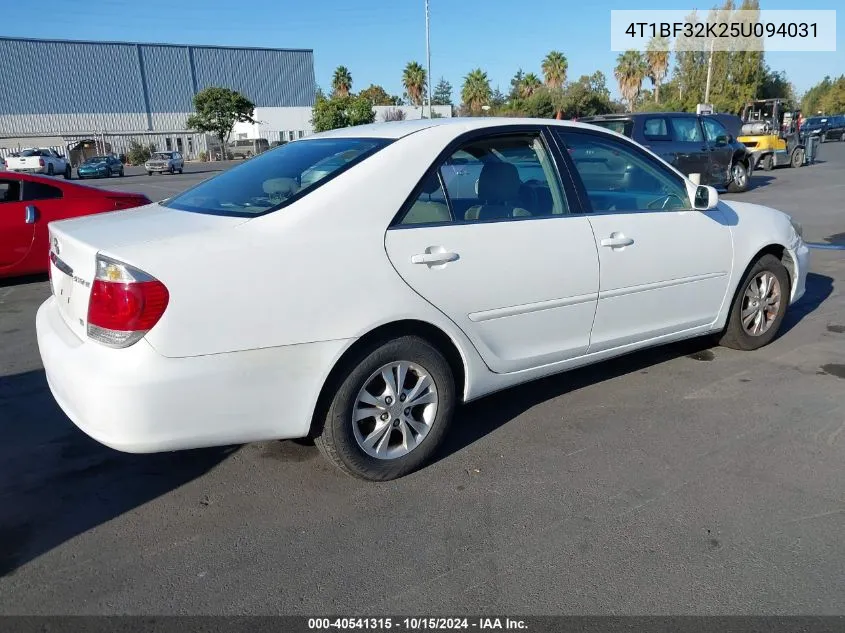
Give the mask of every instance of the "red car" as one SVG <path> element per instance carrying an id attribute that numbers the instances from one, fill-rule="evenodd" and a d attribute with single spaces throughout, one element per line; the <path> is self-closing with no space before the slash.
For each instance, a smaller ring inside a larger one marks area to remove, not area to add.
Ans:
<path id="1" fill-rule="evenodd" d="M 49 249 L 47 224 L 53 221 L 141 206 L 152 202 L 143 194 L 115 192 L 37 175 L 0 171 L 0 278 L 47 272 L 49 259 Z"/>

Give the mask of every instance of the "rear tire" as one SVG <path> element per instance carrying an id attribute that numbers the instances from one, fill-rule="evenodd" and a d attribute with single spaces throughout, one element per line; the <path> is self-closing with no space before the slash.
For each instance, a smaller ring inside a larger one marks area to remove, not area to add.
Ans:
<path id="1" fill-rule="evenodd" d="M 732 167 L 732 179 L 727 188 L 730 193 L 739 193 L 747 191 L 749 187 L 749 179 L 747 169 L 744 163 L 738 160 Z"/>
<path id="2" fill-rule="evenodd" d="M 72 179 L 72 170 L 70 166 L 71 165 L 66 165 L 64 172 L 64 177 L 67 181 L 68 180 Z"/>
<path id="3" fill-rule="evenodd" d="M 125 173 L 125 171 L 123 167 L 121 167 L 121 168 L 118 175 L 120 176 L 118 177 L 124 177 Z"/>
<path id="4" fill-rule="evenodd" d="M 153 172 L 151 171 L 147 171 L 147 175 L 150 176 L 151 176 Z"/>
<path id="5" fill-rule="evenodd" d="M 726 327 L 719 341 L 719 345 L 739 350 L 754 350 L 769 344 L 776 336 L 785 315 L 791 295 L 791 285 L 788 272 L 779 259 L 773 255 L 767 253 L 757 260 L 746 273 L 736 292 Z M 777 283 L 760 299 L 760 280 L 764 277 L 768 279 L 774 278 Z M 759 319 L 765 329 L 757 333 L 752 332 Z M 771 300 L 776 294 L 778 298 L 777 305 L 773 305 Z"/>
<path id="6" fill-rule="evenodd" d="M 763 170 L 767 171 L 771 171 L 774 167 L 774 159 L 772 154 L 766 154 L 761 161 L 761 165 Z"/>
<path id="7" fill-rule="evenodd" d="M 845 132 L 843 132 L 839 139 L 841 142 L 845 142 Z"/>
<path id="8" fill-rule="evenodd" d="M 50 176 L 54 176 L 54 168 L 52 164 L 48 164 L 47 171 L 47 175 Z"/>
<path id="9" fill-rule="evenodd" d="M 444 356 L 426 340 L 416 336 L 405 336 L 385 342 L 371 345 L 343 363 L 335 381 L 327 385 L 329 399 L 324 415 L 315 420 L 320 426 L 314 442 L 325 458 L 347 474 L 364 480 L 385 481 L 409 474 L 428 461 L 438 448 L 451 422 L 456 404 L 456 391 L 452 369 Z M 398 383 L 396 368 L 401 365 L 406 369 L 403 382 L 394 389 L 381 376 L 386 374 Z M 371 410 L 378 415 L 360 417 L 356 422 L 355 411 Z M 422 390 L 415 393 L 418 383 Z M 420 404 L 414 405 L 414 400 L 421 400 Z"/>
<path id="10" fill-rule="evenodd" d="M 821 143 L 825 143 L 826 141 L 826 135 L 824 134 L 820 134 L 819 137 L 820 140 L 818 141 Z"/>

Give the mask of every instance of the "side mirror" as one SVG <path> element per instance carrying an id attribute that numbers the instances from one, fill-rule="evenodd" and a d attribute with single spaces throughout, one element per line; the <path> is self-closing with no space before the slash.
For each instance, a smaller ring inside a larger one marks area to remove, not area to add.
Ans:
<path id="1" fill-rule="evenodd" d="M 719 145 L 726 145 L 731 142 L 731 140 L 730 136 L 722 135 L 721 135 L 716 138 L 716 144 Z"/>
<path id="2" fill-rule="evenodd" d="M 695 189 L 694 208 L 698 210 L 709 210 L 715 208 L 718 204 L 719 200 L 718 191 L 713 187 L 700 185 Z"/>
<path id="3" fill-rule="evenodd" d="M 25 224 L 34 224 L 37 219 L 37 211 L 35 207 L 31 205 L 27 205 L 25 208 Z"/>

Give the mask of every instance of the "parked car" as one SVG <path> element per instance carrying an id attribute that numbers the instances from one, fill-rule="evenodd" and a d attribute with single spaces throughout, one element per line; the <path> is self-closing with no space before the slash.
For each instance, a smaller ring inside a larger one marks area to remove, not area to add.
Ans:
<path id="1" fill-rule="evenodd" d="M 820 116 L 808 117 L 801 126 L 801 132 L 813 136 L 818 136 L 821 143 L 826 142 L 828 140 L 836 140 L 845 141 L 845 115 L 833 115 L 831 116 Z"/>
<path id="2" fill-rule="evenodd" d="M 269 151 L 163 202 L 127 212 L 52 224 L 53 294 L 37 311 L 37 339 L 50 390 L 71 420 L 96 440 L 124 452 L 155 452 L 274 439 L 312 437 L 325 457 L 348 474 L 375 481 L 395 478 L 418 468 L 438 449 L 458 404 L 531 380 L 647 347 L 697 336 L 717 335 L 725 346 L 746 350 L 762 347 L 775 338 L 788 307 L 803 295 L 810 256 L 799 227 L 788 215 L 761 205 L 721 200 L 714 187 L 696 185 L 660 157 L 627 138 L 598 127 L 567 122 L 486 118 L 392 122 L 332 130 Z M 475 187 L 457 196 L 444 181 L 442 168 L 454 155 L 471 156 L 483 164 Z M 303 174 L 316 165 L 335 165 L 334 171 L 304 186 Z"/>
<path id="3" fill-rule="evenodd" d="M 163 152 L 155 152 L 145 163 L 145 168 L 149 176 L 153 173 L 183 173 L 184 165 L 184 159 L 180 152 L 176 151 L 167 151 Z"/>
<path id="4" fill-rule="evenodd" d="M 664 113 L 641 113 L 587 117 L 580 121 L 607 128 L 630 137 L 656 153 L 685 174 L 698 174 L 701 184 L 725 188 L 731 192 L 744 192 L 749 188 L 753 162 L 746 148 L 727 130 L 720 120 L 712 115 L 699 115 L 687 113 L 668 112 Z"/>
<path id="5" fill-rule="evenodd" d="M 67 180 L 72 177 L 71 166 L 64 156 L 49 148 L 30 148 L 21 151 L 18 155 L 5 158 L 5 170 L 24 173 L 45 174 L 51 176 L 61 173 Z"/>
<path id="6" fill-rule="evenodd" d="M 49 259 L 48 222 L 140 206 L 150 202 L 146 196 L 140 194 L 115 192 L 29 174 L 4 172 L 0 174 L 0 278 L 47 272 Z"/>
<path id="7" fill-rule="evenodd" d="M 262 138 L 258 139 L 238 139 L 227 144 L 227 153 L 230 159 L 246 159 L 264 152 L 270 148 L 270 146 L 267 139 Z"/>
<path id="8" fill-rule="evenodd" d="M 124 175 L 124 165 L 119 159 L 113 156 L 95 156 L 85 160 L 77 169 L 77 174 L 80 179 L 110 177 L 116 174 L 122 178 Z"/>

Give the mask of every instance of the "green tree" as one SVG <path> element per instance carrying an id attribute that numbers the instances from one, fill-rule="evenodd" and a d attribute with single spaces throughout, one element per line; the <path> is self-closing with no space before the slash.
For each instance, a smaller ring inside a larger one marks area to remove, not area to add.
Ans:
<path id="1" fill-rule="evenodd" d="M 642 54 L 638 51 L 634 50 L 628 50 L 618 56 L 614 74 L 617 80 L 619 86 L 620 92 L 627 103 L 629 111 L 633 111 L 642 87 L 642 83 L 647 74 L 647 66 Z"/>
<path id="2" fill-rule="evenodd" d="M 597 71 L 591 76 L 583 75 L 576 81 L 567 84 L 563 92 L 563 98 L 562 109 L 568 116 L 577 118 L 610 113 L 614 111 L 603 73 Z"/>
<path id="3" fill-rule="evenodd" d="M 564 100 L 562 90 L 566 82 L 568 66 L 568 62 L 564 54 L 558 51 L 551 51 L 543 60 L 541 67 L 544 77 L 545 85 L 549 90 L 553 99 L 556 103 L 556 113 L 555 118 L 562 118 L 562 104 Z"/>
<path id="4" fill-rule="evenodd" d="M 414 61 L 408 63 L 403 72 L 402 80 L 406 95 L 412 105 L 419 106 L 423 104 L 427 77 L 425 69 L 418 63 Z"/>
<path id="5" fill-rule="evenodd" d="M 127 154 L 127 160 L 132 165 L 143 165 L 151 156 L 156 151 L 155 144 L 144 145 L 135 139 L 132 139 L 129 144 Z"/>
<path id="6" fill-rule="evenodd" d="M 520 94 L 521 94 L 522 83 L 524 79 L 525 75 L 521 67 L 515 74 L 513 78 L 510 80 L 510 84 L 511 88 L 509 95 L 509 100 L 511 101 L 516 100 L 521 98 Z"/>
<path id="7" fill-rule="evenodd" d="M 668 43 L 667 38 L 652 38 L 648 45 L 645 57 L 648 68 L 648 75 L 652 82 L 654 89 L 654 99 L 655 103 L 660 103 L 660 84 L 665 77 L 668 70 L 670 54 L 668 48 Z"/>
<path id="8" fill-rule="evenodd" d="M 461 92 L 463 104 L 470 114 L 477 114 L 481 112 L 484 105 L 489 105 L 491 94 L 491 89 L 489 79 L 487 73 L 476 67 L 464 79 L 464 83 Z"/>
<path id="9" fill-rule="evenodd" d="M 441 77 L 434 90 L 432 97 L 432 105 L 452 105 L 452 85 L 445 78 Z"/>
<path id="10" fill-rule="evenodd" d="M 823 80 L 809 89 L 804 95 L 801 104 L 801 108 L 805 116 L 810 116 L 822 110 L 822 103 L 824 99 L 833 86 L 833 81 L 830 76 L 825 76 Z"/>
<path id="11" fill-rule="evenodd" d="M 210 133 L 215 135 L 224 149 L 233 127 L 236 122 L 255 123 L 254 114 L 254 105 L 248 98 L 236 91 L 227 88 L 217 87 L 209 87 L 202 90 L 195 95 L 193 101 L 196 112 L 188 117 L 186 124 L 188 128 L 204 133 Z"/>
<path id="12" fill-rule="evenodd" d="M 520 86 L 520 98 L 527 99 L 530 97 L 542 87 L 542 83 L 539 77 L 533 73 L 529 73 L 524 76 Z"/>
<path id="13" fill-rule="evenodd" d="M 388 94 L 382 86 L 371 84 L 370 86 L 359 93 L 359 96 L 369 99 L 374 106 L 396 105 L 394 102 L 394 97 Z"/>
<path id="14" fill-rule="evenodd" d="M 821 109 L 828 114 L 835 114 L 845 112 L 845 74 L 837 79 L 826 93 L 821 102 Z"/>
<path id="15" fill-rule="evenodd" d="M 339 97 L 347 96 L 351 93 L 352 87 L 352 77 L 350 72 L 346 67 L 341 65 L 336 68 L 333 74 L 332 83 L 332 96 Z"/>
<path id="16" fill-rule="evenodd" d="M 558 106 L 555 102 L 551 91 L 541 88 L 532 93 L 525 101 L 524 106 L 524 115 L 533 118 L 553 118 L 558 110 Z"/>
<path id="17" fill-rule="evenodd" d="M 500 112 L 506 105 L 507 101 L 507 97 L 501 91 L 498 87 L 491 93 L 490 102 L 491 107 L 495 112 Z"/>
<path id="18" fill-rule="evenodd" d="M 328 98 L 324 97 L 316 101 L 313 109 L 312 124 L 316 132 L 371 123 L 376 119 L 372 103 L 367 97 L 346 95 Z"/>

